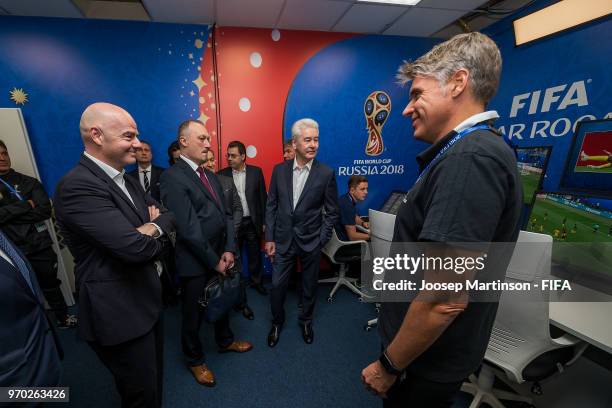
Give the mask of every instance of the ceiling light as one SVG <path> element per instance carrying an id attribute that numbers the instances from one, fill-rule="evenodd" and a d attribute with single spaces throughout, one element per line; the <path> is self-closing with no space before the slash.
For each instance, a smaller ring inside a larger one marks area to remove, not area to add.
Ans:
<path id="1" fill-rule="evenodd" d="M 515 36 L 515 41 L 516 45 L 521 45 L 571 28 L 608 15 L 612 12 L 612 2 L 609 0 L 562 0 L 550 6 L 513 21 Z"/>
<path id="2" fill-rule="evenodd" d="M 363 3 L 376 3 L 387 4 L 398 5 L 413 6 L 419 3 L 422 0 L 357 0 L 358 2 Z"/>

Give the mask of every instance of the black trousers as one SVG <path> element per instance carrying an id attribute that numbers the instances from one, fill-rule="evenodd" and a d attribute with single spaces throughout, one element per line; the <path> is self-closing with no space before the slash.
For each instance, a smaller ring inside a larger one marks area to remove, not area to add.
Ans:
<path id="1" fill-rule="evenodd" d="M 294 241 L 287 252 L 283 254 L 277 253 L 274 258 L 273 265 L 271 299 L 271 306 L 273 318 L 273 324 L 282 325 L 285 321 L 285 315 L 284 304 L 286 297 L 290 275 L 295 267 L 296 257 L 300 260 L 302 266 L 301 281 L 301 297 L 303 306 L 300 312 L 299 318 L 300 324 L 309 324 L 312 322 L 318 284 L 319 268 L 321 253 L 319 246 L 310 252 L 303 251 Z"/>
<path id="2" fill-rule="evenodd" d="M 162 407 L 163 375 L 163 322 L 161 316 L 151 331 L 142 336 L 117 345 L 109 346 L 103 346 L 95 342 L 89 343 L 100 359 L 113 375 L 118 390 L 121 397 L 121 408 L 152 407 Z"/>
<path id="3" fill-rule="evenodd" d="M 262 257 L 260 243 L 260 233 L 257 232 L 251 217 L 244 217 L 241 222 L 237 237 L 237 242 L 239 250 L 242 250 L 245 241 L 247 245 L 248 269 L 250 274 L 250 279 L 255 283 L 260 283 L 262 275 Z"/>
<path id="4" fill-rule="evenodd" d="M 51 246 L 43 250 L 29 254 L 26 256 L 34 271 L 44 296 L 59 322 L 63 322 L 67 316 L 67 306 L 60 289 L 61 282 L 57 277 L 58 261 L 57 256 Z"/>
<path id="5" fill-rule="evenodd" d="M 216 272 L 212 272 L 206 275 L 202 275 L 195 277 L 185 277 L 181 279 L 183 290 L 182 320 L 181 337 L 182 347 L 188 366 L 197 366 L 205 363 L 205 357 L 200 339 L 199 334 L 203 319 L 203 308 L 198 304 L 198 300 L 202 294 L 206 285 Z M 222 318 L 214 323 L 215 339 L 217 345 L 221 348 L 229 346 L 234 340 L 234 336 L 229 325 L 229 313 Z"/>
<path id="6" fill-rule="evenodd" d="M 406 377 L 403 381 L 398 380 L 387 392 L 388 398 L 383 400 L 383 408 L 419 408 L 423 407 L 432 408 L 446 408 L 451 407 L 454 401 L 455 397 L 461 386 L 463 381 L 447 383 L 436 382 L 409 374 Z"/>

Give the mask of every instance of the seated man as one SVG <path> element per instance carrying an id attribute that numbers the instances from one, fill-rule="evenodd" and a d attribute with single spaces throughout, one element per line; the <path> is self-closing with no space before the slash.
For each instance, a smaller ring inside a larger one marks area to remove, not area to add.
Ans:
<path id="1" fill-rule="evenodd" d="M 364 201 L 368 194 L 368 182 L 367 177 L 355 175 L 349 178 L 348 185 L 349 191 L 338 199 L 340 215 L 336 223 L 335 228 L 338 238 L 342 241 L 369 240 L 369 234 L 357 230 L 356 226 L 358 225 L 367 229 L 369 226 L 357 213 L 356 203 Z"/>

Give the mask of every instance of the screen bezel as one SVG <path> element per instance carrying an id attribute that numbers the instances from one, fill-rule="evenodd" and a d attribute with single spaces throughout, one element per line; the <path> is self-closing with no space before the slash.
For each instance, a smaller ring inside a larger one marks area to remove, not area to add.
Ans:
<path id="1" fill-rule="evenodd" d="M 518 164 L 518 149 L 545 149 L 547 152 L 544 164 L 543 169 L 542 175 L 536 188 L 529 202 L 523 200 L 523 205 L 527 205 L 531 207 L 535 201 L 535 198 L 538 192 L 542 190 L 543 182 L 547 172 L 548 168 L 549 161 L 552 153 L 552 146 L 544 146 L 540 145 L 536 146 L 513 146 Z"/>
<path id="2" fill-rule="evenodd" d="M 560 193 L 579 195 L 586 195 L 608 199 L 612 197 L 612 190 L 586 188 L 584 189 L 567 186 L 567 182 L 568 172 L 577 159 L 572 160 L 572 153 L 576 145 L 579 135 L 581 145 L 587 132 L 582 130 L 584 127 L 594 124 L 604 123 L 606 122 L 610 124 L 610 131 L 612 131 L 612 119 L 596 119 L 594 120 L 585 120 L 578 122 L 567 155 L 559 187 Z M 612 177 L 612 173 L 610 173 L 610 177 Z"/>

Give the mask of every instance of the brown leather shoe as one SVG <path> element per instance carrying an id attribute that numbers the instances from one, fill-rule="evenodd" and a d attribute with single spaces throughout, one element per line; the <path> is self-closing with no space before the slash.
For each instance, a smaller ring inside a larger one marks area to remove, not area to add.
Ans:
<path id="1" fill-rule="evenodd" d="M 204 364 L 201 365 L 189 367 L 197 382 L 202 385 L 209 387 L 215 387 L 216 383 L 213 372 Z"/>
<path id="2" fill-rule="evenodd" d="M 250 351 L 253 347 L 254 346 L 250 343 L 251 342 L 238 340 L 233 342 L 228 346 L 224 348 L 220 348 L 219 351 L 220 353 L 233 352 L 242 353 Z"/>

